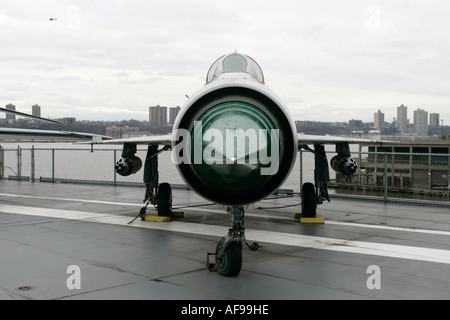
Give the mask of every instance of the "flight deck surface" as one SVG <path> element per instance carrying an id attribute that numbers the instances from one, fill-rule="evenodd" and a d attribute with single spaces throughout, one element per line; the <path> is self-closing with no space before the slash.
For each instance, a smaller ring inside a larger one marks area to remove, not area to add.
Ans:
<path id="1" fill-rule="evenodd" d="M 450 299 L 450 212 L 449 208 L 336 199 L 319 207 L 318 211 L 326 223 L 318 225 L 300 224 L 293 215 L 300 212 L 300 197 L 263 200 L 247 208 L 245 218 L 247 242 L 258 242 L 261 247 L 256 251 L 244 248 L 242 269 L 239 277 L 227 278 L 206 269 L 206 252 L 214 252 L 218 241 L 226 234 L 230 224 L 230 218 L 222 207 L 209 203 L 188 190 L 173 189 L 174 207 L 185 213 L 183 218 L 174 218 L 172 222 L 147 222 L 136 219 L 132 224 L 128 224 L 139 212 L 144 194 L 144 188 L 118 186 L 28 182 L 0 180 L 0 299 L 187 299 L 192 300 L 225 299 L 290 299 Z M 157 214 L 149 206 L 148 214 Z"/>

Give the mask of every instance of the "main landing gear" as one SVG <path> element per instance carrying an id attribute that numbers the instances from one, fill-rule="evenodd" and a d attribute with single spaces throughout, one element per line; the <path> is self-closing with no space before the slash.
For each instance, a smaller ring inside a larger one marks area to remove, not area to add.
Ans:
<path id="1" fill-rule="evenodd" d="M 147 188 L 146 193 L 145 206 L 141 208 L 138 215 L 132 220 L 127 224 L 132 224 L 137 218 L 141 218 L 142 221 L 146 220 L 146 213 L 148 205 L 151 204 L 157 209 L 157 213 L 158 217 L 172 217 L 172 192 L 171 187 L 169 183 L 161 183 L 158 188 Z"/>
<path id="2" fill-rule="evenodd" d="M 158 188 L 147 187 L 146 194 L 146 199 L 143 201 L 147 203 L 141 210 L 140 215 L 143 221 L 145 219 L 146 211 L 147 206 L 150 204 L 154 205 L 157 209 L 158 216 L 164 216 L 168 217 L 172 216 L 172 192 L 171 187 L 169 183 L 161 183 Z"/>
<path id="3" fill-rule="evenodd" d="M 139 214 L 134 220 L 130 221 L 130 224 L 139 217 L 144 221 L 146 217 L 146 211 L 149 204 L 151 204 L 157 208 L 158 217 L 172 217 L 172 191 L 169 183 L 162 183 L 158 185 L 159 174 L 158 173 L 158 154 L 171 148 L 168 145 L 158 150 L 158 146 L 149 144 L 144 167 L 144 175 L 143 180 L 146 187 L 144 202 L 145 206 L 141 208 Z M 130 166 L 129 163 L 133 161 L 137 162 L 137 158 L 141 164 L 141 160 L 135 156 L 136 150 L 136 145 L 125 143 L 122 153 L 122 158 L 116 165 L 117 172 L 122 175 L 128 175 L 134 172 L 132 170 L 128 170 Z"/>
<path id="4" fill-rule="evenodd" d="M 223 276 L 234 277 L 240 273 L 242 264 L 242 250 L 246 244 L 245 232 L 244 223 L 244 207 L 236 205 L 227 208 L 227 212 L 231 215 L 232 226 L 229 230 L 226 236 L 218 242 L 215 253 L 207 253 L 207 262 L 206 262 L 208 270 L 215 271 Z M 249 248 L 255 252 L 258 248 L 258 243 L 253 243 Z M 209 262 L 210 256 L 215 256 L 215 264 Z"/>

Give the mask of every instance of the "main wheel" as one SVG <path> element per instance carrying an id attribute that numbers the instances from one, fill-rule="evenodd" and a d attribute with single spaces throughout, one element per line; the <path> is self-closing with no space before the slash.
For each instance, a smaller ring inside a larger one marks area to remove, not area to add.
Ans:
<path id="1" fill-rule="evenodd" d="M 222 239 L 219 243 L 217 247 L 216 254 L 216 264 L 217 272 L 222 275 L 228 277 L 233 277 L 237 276 L 240 272 L 242 264 L 242 248 L 241 244 L 235 241 L 230 243 L 225 249 L 223 256 L 219 258 L 218 254 L 219 248 L 224 239 Z"/>
<path id="2" fill-rule="evenodd" d="M 172 214 L 172 194 L 171 187 L 169 183 L 161 183 L 159 186 L 158 191 L 157 202 L 158 216 L 171 216 Z"/>
<path id="3" fill-rule="evenodd" d="M 316 208 L 317 206 L 316 201 L 315 188 L 313 184 L 311 183 L 304 183 L 302 187 L 301 193 L 302 201 L 302 215 L 305 217 L 316 217 Z"/>

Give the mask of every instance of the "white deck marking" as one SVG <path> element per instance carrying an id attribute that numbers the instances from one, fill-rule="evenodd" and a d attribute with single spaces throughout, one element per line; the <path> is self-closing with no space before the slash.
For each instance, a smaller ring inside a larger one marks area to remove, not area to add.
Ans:
<path id="1" fill-rule="evenodd" d="M 82 202 L 99 204 L 122 205 L 137 207 L 142 207 L 143 205 L 144 204 L 128 203 L 114 202 L 98 200 L 91 200 L 83 199 L 69 198 L 55 197 L 39 196 L 35 196 L 16 194 L 12 194 L 0 193 L 0 196 L 11 197 L 31 198 L 32 199 L 50 200 L 77 202 Z"/>
<path id="2" fill-rule="evenodd" d="M 366 228 L 386 230 L 406 232 L 420 233 L 440 235 L 450 236 L 450 231 L 446 231 L 423 229 L 385 226 L 381 225 L 365 224 L 349 222 L 343 222 L 326 220 L 326 224 Z M 15 194 L 0 193 L 0 196 L 11 197 L 16 197 L 31 198 L 45 200 L 54 200 L 74 202 L 80 202 L 111 205 L 120 205 L 134 207 L 143 207 L 143 204 L 120 202 L 116 202 L 97 200 L 93 200 L 69 198 L 46 197 L 42 196 L 35 196 Z M 245 216 L 270 218 L 274 219 L 294 221 L 293 218 L 280 216 L 246 212 Z M 187 207 L 182 209 L 184 210 L 196 211 L 229 215 L 225 211 L 216 209 L 195 207 L 191 208 Z"/>
<path id="3" fill-rule="evenodd" d="M 439 263 L 450 264 L 450 251 L 448 250 L 378 243 L 319 237 L 262 230 L 246 229 L 246 234 L 247 240 L 284 245 L 325 250 L 399 258 Z M 127 223 L 131 220 L 130 216 L 111 214 L 107 214 L 67 210 L 8 205 L 0 205 L 0 212 L 7 213 L 63 219 L 128 226 Z M 138 219 L 131 226 L 136 227 L 202 235 L 220 237 L 226 234 L 228 227 L 193 223 L 189 223 L 174 221 L 170 223 L 157 223 L 143 222 Z"/>

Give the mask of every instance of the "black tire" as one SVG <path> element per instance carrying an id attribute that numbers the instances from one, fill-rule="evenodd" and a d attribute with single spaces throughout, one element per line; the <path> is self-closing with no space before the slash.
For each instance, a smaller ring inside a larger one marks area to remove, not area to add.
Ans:
<path id="1" fill-rule="evenodd" d="M 169 183 L 161 183 L 159 186 L 158 191 L 157 202 L 158 216 L 171 216 L 172 214 L 172 194 L 171 187 Z"/>
<path id="2" fill-rule="evenodd" d="M 242 247 L 240 243 L 236 242 L 231 242 L 226 248 L 223 256 L 221 259 L 217 258 L 217 253 L 216 256 L 216 264 L 217 272 L 222 275 L 228 277 L 234 277 L 239 275 L 241 269 L 242 263 Z M 221 242 L 224 240 L 222 238 Z"/>
<path id="3" fill-rule="evenodd" d="M 302 201 L 302 216 L 305 217 L 312 217 L 312 218 L 316 217 L 316 208 L 317 206 L 316 201 L 315 188 L 313 184 L 311 183 L 304 183 L 302 187 L 301 193 Z"/>

